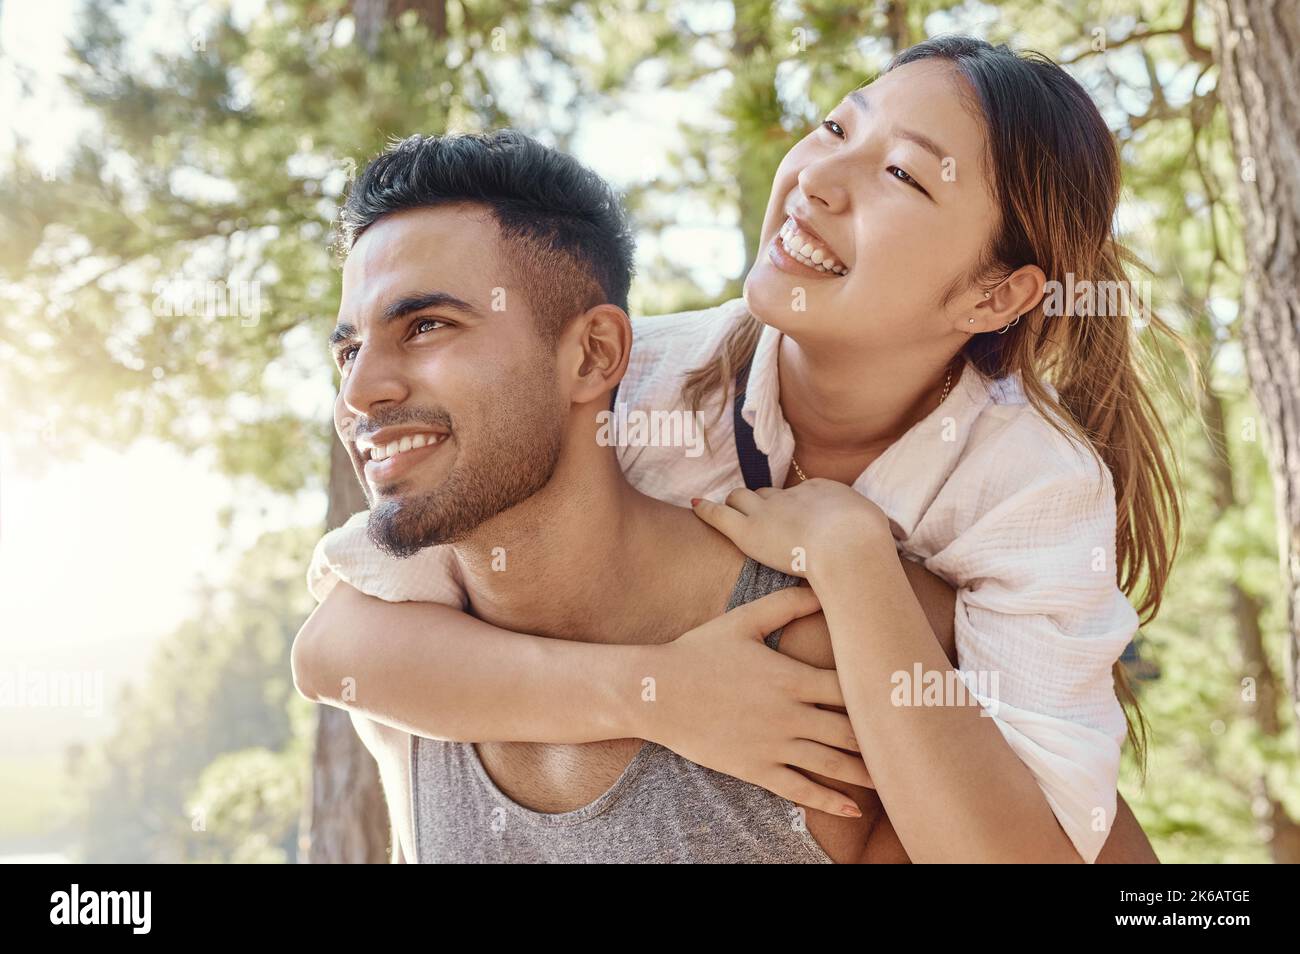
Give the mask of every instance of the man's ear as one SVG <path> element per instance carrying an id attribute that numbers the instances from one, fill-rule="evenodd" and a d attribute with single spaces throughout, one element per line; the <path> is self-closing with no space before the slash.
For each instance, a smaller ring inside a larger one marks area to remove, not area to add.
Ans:
<path id="1" fill-rule="evenodd" d="M 571 401 L 575 404 L 587 403 L 609 393 L 621 380 L 627 369 L 632 341 L 631 320 L 622 309 L 610 304 L 602 304 L 589 310 L 572 320 L 563 334 L 559 347 L 561 372 L 569 382 Z"/>

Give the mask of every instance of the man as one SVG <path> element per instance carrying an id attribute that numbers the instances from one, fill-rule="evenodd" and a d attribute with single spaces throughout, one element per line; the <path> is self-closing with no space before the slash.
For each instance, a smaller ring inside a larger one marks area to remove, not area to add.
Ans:
<path id="1" fill-rule="evenodd" d="M 688 511 L 638 492 L 626 482 L 612 448 L 597 441 L 598 418 L 627 367 L 632 335 L 623 299 L 630 275 L 617 273 L 625 238 L 617 227 L 602 237 L 616 254 L 591 255 L 591 244 L 541 240 L 529 226 L 529 197 L 552 196 L 581 178 L 572 159 L 509 136 L 491 187 L 456 174 L 456 151 L 484 148 L 483 139 L 409 140 L 376 161 L 358 181 L 344 218 L 348 253 L 334 346 L 342 377 L 337 416 L 370 500 L 369 533 L 378 545 L 400 557 L 443 543 L 453 555 L 476 617 L 494 626 L 572 640 L 642 644 L 665 643 L 767 593 L 786 618 L 815 610 L 815 599 L 791 577 L 759 567 Z M 630 739 L 573 746 L 506 742 L 473 745 L 425 740 L 363 717 L 353 721 L 378 762 L 395 827 L 394 852 L 412 861 L 641 860 L 906 861 L 859 759 L 830 749 L 828 770 L 856 785 L 819 777 L 861 807 L 859 816 L 803 815 L 771 793 L 696 765 L 658 746 Z M 777 651 L 825 669 L 833 665 L 824 622 L 807 614 L 767 640 Z M 954 663 L 951 595 L 920 567 L 904 562 L 936 634 Z M 296 679 L 309 646 L 295 644 Z"/>

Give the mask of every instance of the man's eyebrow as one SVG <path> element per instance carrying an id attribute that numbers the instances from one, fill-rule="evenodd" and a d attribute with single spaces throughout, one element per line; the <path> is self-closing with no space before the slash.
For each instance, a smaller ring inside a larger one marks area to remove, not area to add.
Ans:
<path id="1" fill-rule="evenodd" d="M 382 316 L 384 322 L 393 321 L 418 311 L 431 308 L 448 309 L 473 317 L 479 317 L 480 313 L 474 306 L 449 293 L 440 291 L 431 291 L 404 296 L 395 300 L 385 307 Z"/>
<path id="2" fill-rule="evenodd" d="M 344 323 L 338 325 L 332 332 L 329 337 L 329 345 L 332 347 L 342 342 L 355 338 L 357 333 L 356 328 L 349 324 Z"/>
<path id="3" fill-rule="evenodd" d="M 898 127 L 893 127 L 893 133 L 900 138 L 913 142 L 933 155 L 941 162 L 945 161 L 951 154 L 940 146 L 932 139 L 919 132 Z M 851 92 L 848 98 L 863 111 L 870 112 L 870 104 L 860 89 Z"/>
<path id="4" fill-rule="evenodd" d="M 381 317 L 384 322 L 391 322 L 418 311 L 431 308 L 441 308 L 454 310 L 475 317 L 480 315 L 479 311 L 470 304 L 447 292 L 433 291 L 404 296 L 392 302 L 385 307 Z M 357 337 L 357 328 L 353 325 L 341 322 L 329 336 L 329 343 L 331 347 Z"/>

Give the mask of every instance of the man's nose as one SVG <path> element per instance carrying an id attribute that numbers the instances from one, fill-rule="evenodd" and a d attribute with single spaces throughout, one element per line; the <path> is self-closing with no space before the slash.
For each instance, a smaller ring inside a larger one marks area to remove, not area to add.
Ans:
<path id="1" fill-rule="evenodd" d="M 408 398 L 409 391 L 399 363 L 371 348 L 362 347 L 358 351 L 347 374 L 342 381 L 341 392 L 345 404 L 352 413 L 359 416 L 370 416 L 375 409 L 389 403 L 399 404 Z"/>

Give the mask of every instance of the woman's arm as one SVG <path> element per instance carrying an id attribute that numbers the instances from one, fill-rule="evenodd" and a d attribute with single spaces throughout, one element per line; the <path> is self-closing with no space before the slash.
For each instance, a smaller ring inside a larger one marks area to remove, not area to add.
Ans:
<path id="1" fill-rule="evenodd" d="M 340 581 L 306 621 L 292 644 L 294 681 L 300 693 L 311 700 L 354 711 L 408 733 L 446 741 L 527 741 L 577 743 L 624 737 L 635 720 L 640 681 L 634 679 L 637 654 L 622 646 L 596 645 L 540 638 L 499 629 L 443 604 L 387 601 L 368 596 Z"/>
<path id="2" fill-rule="evenodd" d="M 658 743 L 699 764 L 758 785 L 807 807 L 835 814 L 858 813 L 839 792 L 816 783 L 790 768 L 806 768 L 853 784 L 869 784 L 847 716 L 819 707 L 844 705 L 835 674 L 790 659 L 763 646 L 765 635 L 819 608 L 809 588 L 790 588 L 746 604 L 661 646 L 616 646 L 544 638 L 502 630 L 442 604 L 392 603 L 368 597 L 340 581 L 299 631 L 291 653 L 295 684 L 306 698 L 346 709 L 411 734 L 451 741 L 519 741 L 577 743 L 616 738 L 642 738 Z"/>
<path id="3" fill-rule="evenodd" d="M 962 651 L 963 674 L 1007 683 L 972 691 L 945 657 L 901 570 L 888 517 L 848 486 L 815 478 L 788 490 L 733 491 L 724 504 L 696 500 L 696 513 L 755 559 L 782 570 L 798 557 L 792 571 L 806 576 L 821 598 L 847 706 L 879 795 L 907 849 L 916 860 L 1094 860 L 1102 849 L 1114 815 L 1119 753 L 1108 706 L 1121 713 L 1109 678 L 1110 647 L 1126 636 L 1131 611 L 1104 565 L 1093 566 L 1094 541 L 1104 542 L 1104 513 L 1085 527 L 1079 509 L 1057 505 L 1087 500 L 1100 512 L 1108 498 L 1089 482 L 1071 477 L 1049 478 L 1007 506 L 982 515 L 984 535 L 971 531 L 943 551 L 966 556 L 958 570 L 979 578 L 981 568 L 991 576 L 965 601 L 956 621 L 968 640 Z M 1039 708 L 1017 709 L 1006 697 L 1040 706 L 1090 704 L 1109 721 L 1103 728 L 1086 719 L 1041 715 Z M 1014 549 L 1019 574 L 1009 578 L 997 561 Z M 1016 548 L 992 530 L 1023 530 Z M 1001 610 L 991 622 L 972 600 Z M 1075 628 L 1061 629 L 1051 614 L 1059 611 Z M 920 680 L 916 703 L 907 691 Z M 1055 578 L 1065 578 L 1064 591 L 1051 586 Z M 936 686 L 946 697 L 933 699 Z"/>
<path id="4" fill-rule="evenodd" d="M 291 654 L 295 683 L 304 696 L 366 717 L 367 722 L 436 740 L 569 743 L 633 737 L 656 742 L 697 763 L 767 789 L 780 796 L 822 811 L 856 810 L 838 793 L 796 773 L 809 762 L 838 767 L 821 773 L 854 784 L 870 784 L 846 715 L 818 707 L 843 704 L 834 675 L 798 663 L 761 645 L 765 634 L 818 607 L 810 589 L 798 597 L 774 595 L 724 615 L 662 647 L 598 646 L 499 630 L 463 613 L 464 588 L 447 548 L 430 547 L 403 561 L 381 553 L 369 542 L 364 511 L 317 543 L 308 575 L 308 587 L 321 605 L 299 632 Z"/>
<path id="5" fill-rule="evenodd" d="M 848 711 L 881 800 L 911 859 L 918 862 L 1081 862 L 1080 854 L 1059 824 L 1035 778 L 976 700 L 961 692 L 936 705 L 898 705 L 891 702 L 898 672 L 910 678 L 918 671 L 942 686 L 962 686 L 907 584 L 886 524 L 846 529 L 845 537 L 834 551 L 821 547 L 822 558 L 810 565 L 808 579 L 822 601 Z"/>

